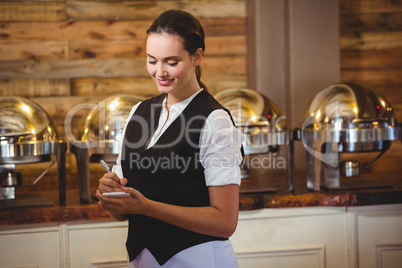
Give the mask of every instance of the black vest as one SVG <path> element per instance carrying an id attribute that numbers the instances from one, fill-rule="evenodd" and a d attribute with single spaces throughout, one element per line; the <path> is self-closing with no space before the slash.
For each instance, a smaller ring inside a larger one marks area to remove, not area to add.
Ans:
<path id="1" fill-rule="evenodd" d="M 208 189 L 205 182 L 204 169 L 199 161 L 199 144 L 200 132 L 206 119 L 211 112 L 217 109 L 224 109 L 209 93 L 203 90 L 190 102 L 183 112 L 168 128 L 151 148 L 145 149 L 158 124 L 162 102 L 166 95 L 166 93 L 142 102 L 138 107 L 128 124 L 125 133 L 121 156 L 121 164 L 124 176 L 128 181 L 127 186 L 137 189 L 146 197 L 152 200 L 174 205 L 194 207 L 210 205 Z M 184 229 L 144 215 L 128 215 L 129 223 L 128 237 L 126 244 L 130 261 L 134 260 L 145 247 L 151 252 L 161 266 L 178 252 L 195 245 L 215 240 L 227 240 L 227 238 L 204 235 Z"/>

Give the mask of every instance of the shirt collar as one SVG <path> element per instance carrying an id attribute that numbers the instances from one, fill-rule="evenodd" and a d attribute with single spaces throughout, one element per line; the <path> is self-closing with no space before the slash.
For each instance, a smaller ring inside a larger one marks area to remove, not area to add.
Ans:
<path id="1" fill-rule="evenodd" d="M 202 88 L 200 88 L 199 90 L 192 95 L 186 99 L 180 102 L 174 104 L 170 106 L 170 111 L 176 111 L 180 112 L 183 111 L 186 106 L 204 89 Z M 166 95 L 162 103 L 163 110 L 166 111 L 167 111 L 166 105 L 167 97 Z"/>

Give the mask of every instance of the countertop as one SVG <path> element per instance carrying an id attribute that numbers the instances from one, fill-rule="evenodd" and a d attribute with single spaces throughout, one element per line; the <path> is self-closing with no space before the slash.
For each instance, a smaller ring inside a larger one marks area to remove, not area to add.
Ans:
<path id="1" fill-rule="evenodd" d="M 386 204 L 395 204 L 402 203 L 402 187 L 399 185 L 392 187 L 356 189 L 323 190 L 319 192 L 309 192 L 303 183 L 295 184 L 295 192 L 289 192 L 285 186 L 279 187 L 275 191 L 263 181 L 249 181 L 242 181 L 239 206 L 240 211 L 244 211 L 268 208 L 304 207 L 317 206 L 362 206 Z M 58 204 L 58 192 L 29 193 L 17 198 L 26 207 L 20 207 L 8 208 L 3 206 L 0 210 L 0 225 L 10 225 L 39 223 L 62 222 L 106 219 L 110 217 L 106 211 L 99 207 L 96 200 L 88 204 L 84 204 L 80 203 L 78 190 L 67 190 L 66 204 L 62 205 Z M 35 205 L 36 202 L 41 205 Z"/>

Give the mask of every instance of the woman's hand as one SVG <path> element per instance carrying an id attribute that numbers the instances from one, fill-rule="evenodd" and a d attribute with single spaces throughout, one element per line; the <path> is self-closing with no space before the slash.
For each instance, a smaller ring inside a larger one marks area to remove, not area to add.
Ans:
<path id="1" fill-rule="evenodd" d="M 99 179 L 99 183 L 98 190 L 102 193 L 109 192 L 122 191 L 122 188 L 126 185 L 127 181 L 126 177 L 121 179 L 113 172 L 109 172 L 111 173 L 105 173 L 103 177 Z"/>
<path id="2" fill-rule="evenodd" d="M 102 204 L 104 201 L 100 200 L 106 197 L 102 197 L 102 193 L 109 192 L 123 191 L 123 189 L 127 182 L 127 179 L 125 178 L 120 179 L 114 172 L 109 172 L 111 173 L 105 173 L 103 177 L 99 180 L 99 184 L 98 189 L 96 193 L 96 195 L 99 201 L 99 205 L 103 207 Z M 122 221 L 127 219 L 126 214 L 128 214 L 124 212 L 122 213 L 115 213 L 110 210 L 105 208 L 109 213 L 111 217 L 119 221 Z"/>
<path id="3" fill-rule="evenodd" d="M 99 200 L 99 205 L 103 208 L 109 212 L 113 214 L 144 214 L 147 210 L 147 205 L 149 200 L 143 196 L 140 192 L 132 188 L 128 187 L 123 187 L 119 190 L 125 192 L 130 193 L 130 197 L 124 197 L 120 198 L 112 197 L 107 197 L 103 196 L 99 189 L 96 193 L 96 195 Z"/>

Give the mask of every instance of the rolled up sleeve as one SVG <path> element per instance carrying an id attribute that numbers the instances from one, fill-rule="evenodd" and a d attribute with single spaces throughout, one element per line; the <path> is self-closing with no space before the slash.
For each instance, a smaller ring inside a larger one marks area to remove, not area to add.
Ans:
<path id="1" fill-rule="evenodd" d="M 200 161 L 205 170 L 204 173 L 207 186 L 218 186 L 230 184 L 241 185 L 241 178 L 240 165 L 242 161 L 241 146 L 243 140 L 243 136 L 233 124 L 227 112 L 220 109 L 212 112 L 205 121 L 200 138 Z"/>

